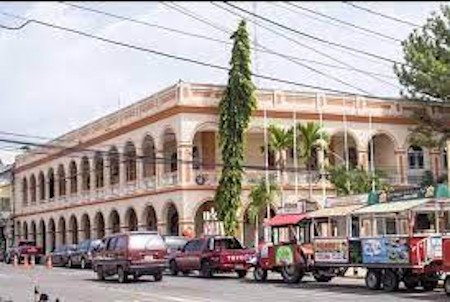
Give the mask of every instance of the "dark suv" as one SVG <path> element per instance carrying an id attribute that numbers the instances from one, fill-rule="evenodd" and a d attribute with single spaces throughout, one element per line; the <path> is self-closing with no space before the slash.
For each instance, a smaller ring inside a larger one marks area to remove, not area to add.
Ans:
<path id="1" fill-rule="evenodd" d="M 166 246 L 163 239 L 157 232 L 145 231 L 134 231 L 136 232 L 121 233 L 105 237 L 102 241 L 100 250 L 94 255 L 92 266 L 99 280 L 103 280 L 109 276 L 118 275 L 118 279 L 120 283 L 126 283 L 130 274 L 136 280 L 143 275 L 152 275 L 156 281 L 161 281 L 163 272 L 165 265 Z"/>
<path id="2" fill-rule="evenodd" d="M 76 249 L 71 255 L 69 262 L 69 267 L 75 266 L 84 269 L 92 265 L 93 253 L 100 247 L 101 241 L 100 239 L 88 239 L 78 244 Z"/>

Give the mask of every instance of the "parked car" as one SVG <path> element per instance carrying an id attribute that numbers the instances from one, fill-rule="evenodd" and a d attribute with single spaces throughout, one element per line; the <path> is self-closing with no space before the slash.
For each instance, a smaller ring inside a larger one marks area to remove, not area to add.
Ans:
<path id="1" fill-rule="evenodd" d="M 63 245 L 58 247 L 54 249 L 52 253 L 50 253 L 49 257 L 51 257 L 53 267 L 54 266 L 68 266 L 72 264 L 68 262 L 72 254 L 76 249 L 76 245 L 72 244 L 69 245 Z"/>
<path id="2" fill-rule="evenodd" d="M 170 270 L 172 275 L 178 275 L 179 271 L 185 275 L 194 270 L 199 271 L 202 277 L 212 277 L 215 272 L 236 272 L 239 278 L 245 277 L 250 266 L 249 261 L 254 255 L 254 251 L 243 247 L 239 241 L 235 237 L 221 236 L 207 236 L 205 237 L 191 240 L 186 244 L 182 250 L 174 254 L 169 261 Z"/>
<path id="3" fill-rule="evenodd" d="M 182 249 L 186 244 L 189 240 L 188 238 L 182 236 L 178 236 L 164 235 L 163 238 L 165 242 L 167 247 L 166 264 L 166 269 L 170 269 L 169 262 L 169 261 L 177 252 L 182 250 Z"/>
<path id="4" fill-rule="evenodd" d="M 114 234 L 103 239 L 101 247 L 94 257 L 92 265 L 95 273 L 96 271 L 98 280 L 103 280 L 109 276 L 118 275 L 118 280 L 121 284 L 127 282 L 129 275 L 133 276 L 133 280 L 137 280 L 140 276 L 147 275 L 152 275 L 155 281 L 161 281 L 163 276 L 162 274 L 165 267 L 165 258 L 167 251 L 166 245 L 162 237 L 157 232 L 147 231 L 133 231 L 133 232 Z"/>
<path id="5" fill-rule="evenodd" d="M 88 239 L 84 241 L 77 245 L 76 249 L 72 252 L 68 261 L 68 267 L 79 267 L 83 269 L 88 268 L 86 267 L 91 267 L 92 263 L 93 255 L 98 248 L 100 247 L 101 241 L 100 239 Z"/>
<path id="6" fill-rule="evenodd" d="M 22 263 L 23 261 L 24 256 L 34 256 L 35 258 L 35 262 L 38 263 L 40 262 L 42 257 L 43 257 L 43 249 L 40 247 L 36 246 L 36 242 L 31 240 L 22 240 L 18 242 L 17 246 L 12 247 L 7 251 L 5 261 L 8 264 L 12 262 L 14 258 L 14 256 L 17 256 L 18 262 L 18 263 Z"/>

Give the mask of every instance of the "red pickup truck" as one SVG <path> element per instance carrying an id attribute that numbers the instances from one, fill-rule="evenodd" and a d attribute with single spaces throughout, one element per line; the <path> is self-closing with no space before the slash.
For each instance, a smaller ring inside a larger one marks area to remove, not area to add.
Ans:
<path id="1" fill-rule="evenodd" d="M 17 246 L 10 248 L 7 253 L 5 261 L 8 264 L 12 262 L 14 258 L 14 256 L 17 256 L 18 261 L 20 264 L 23 260 L 23 256 L 31 256 L 31 255 L 35 256 L 35 261 L 36 263 L 40 263 L 41 259 L 43 256 L 43 251 L 41 247 L 37 247 L 35 242 L 30 240 L 23 240 L 18 242 Z"/>
<path id="2" fill-rule="evenodd" d="M 180 272 L 187 276 L 191 271 L 195 270 L 199 271 L 201 276 L 206 277 L 212 277 L 215 272 L 236 272 L 240 278 L 244 278 L 250 266 L 248 262 L 255 254 L 254 250 L 245 249 L 235 237 L 215 236 L 208 236 L 191 240 L 186 243 L 182 250 L 172 255 L 169 261 L 169 267 L 172 275 L 176 275 Z"/>

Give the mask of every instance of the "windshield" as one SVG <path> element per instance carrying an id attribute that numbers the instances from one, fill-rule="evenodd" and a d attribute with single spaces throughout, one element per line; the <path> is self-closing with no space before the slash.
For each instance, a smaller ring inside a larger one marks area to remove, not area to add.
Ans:
<path id="1" fill-rule="evenodd" d="M 239 241 L 235 238 L 225 238 L 221 239 L 215 239 L 214 242 L 215 249 L 242 249 L 242 247 Z"/>
<path id="2" fill-rule="evenodd" d="M 19 242 L 18 246 L 32 245 L 33 247 L 35 244 L 35 242 L 33 241 L 23 241 Z"/>
<path id="3" fill-rule="evenodd" d="M 186 244 L 187 240 L 188 239 L 177 237 L 165 237 L 165 242 L 168 247 L 172 249 L 177 249 L 181 248 Z"/>
<path id="4" fill-rule="evenodd" d="M 130 235 L 129 240 L 129 248 L 132 249 L 166 249 L 166 246 L 161 236 L 157 234 L 133 234 L 135 235 Z"/>

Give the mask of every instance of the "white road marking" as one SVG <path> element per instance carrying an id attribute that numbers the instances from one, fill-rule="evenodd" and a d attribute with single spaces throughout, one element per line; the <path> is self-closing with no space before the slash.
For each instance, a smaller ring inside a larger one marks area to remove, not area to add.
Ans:
<path id="1" fill-rule="evenodd" d="M 186 297 L 175 296 L 171 296 L 164 294 L 158 294 L 154 293 L 146 292 L 131 290 L 127 290 L 115 288 L 108 288 L 108 290 L 111 290 L 128 294 L 132 293 L 134 295 L 138 295 L 145 299 L 145 301 L 163 301 L 186 302 L 210 302 L 212 301 L 221 302 L 221 300 L 214 299 L 214 300 L 209 299 L 205 299 L 200 297 L 184 296 Z M 146 300 L 150 298 L 153 298 L 150 300 Z M 153 300 L 156 299 L 158 300 Z"/>

